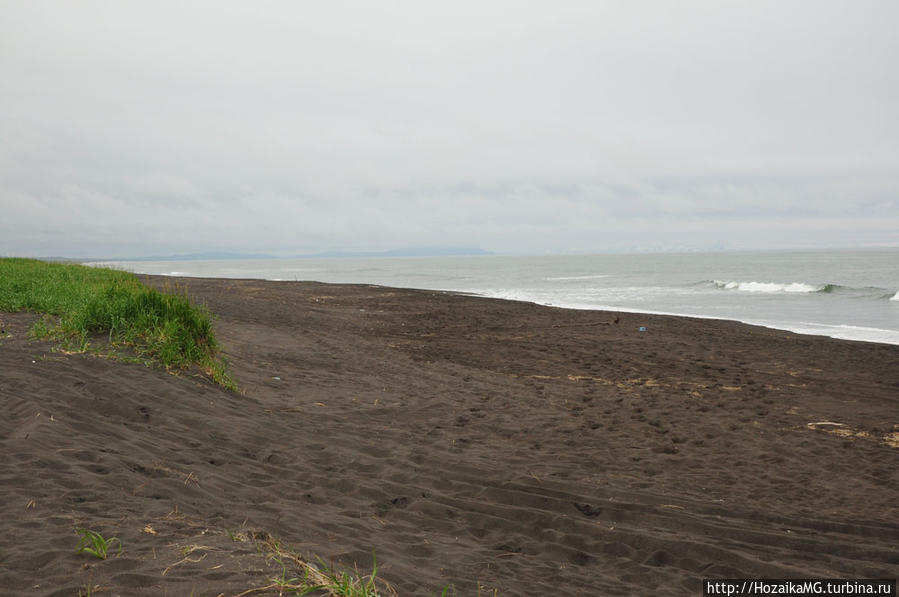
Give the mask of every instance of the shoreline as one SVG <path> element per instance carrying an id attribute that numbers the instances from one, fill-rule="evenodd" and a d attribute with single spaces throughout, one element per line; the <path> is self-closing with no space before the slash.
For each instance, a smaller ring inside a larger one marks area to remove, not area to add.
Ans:
<path id="1" fill-rule="evenodd" d="M 215 331 L 242 394 L 229 392 L 201 377 L 56 351 L 24 337 L 33 315 L 0 313 L 7 336 L 0 339 L 0 398 L 10 415 L 0 422 L 0 504 L 6 532 L 0 534 L 0 586 L 37 595 L 75 595 L 88 584 L 131 595 L 210 593 L 232 596 L 264 584 L 281 571 L 238 537 L 277 537 L 304 553 L 370 572 L 376 554 L 379 574 L 404 595 L 435 594 L 452 584 L 458 595 L 611 594 L 699 595 L 701 578 L 896 577 L 899 569 L 899 417 L 899 346 L 806 336 L 724 320 L 556 308 L 454 293 L 378 286 L 139 275 L 157 288 L 173 282 L 216 314 Z M 120 538 L 123 555 L 97 562 L 75 553 L 74 523 Z"/>
<path id="2" fill-rule="evenodd" d="M 525 301 L 544 306 L 565 309 L 584 310 L 610 312 L 621 312 L 693 319 L 699 319 L 734 322 L 750 326 L 788 332 L 800 335 L 821 337 L 852 342 L 859 342 L 899 346 L 899 330 L 893 330 L 852 325 L 848 324 L 824 324 L 808 322 L 803 325 L 825 328 L 841 328 L 871 332 L 885 333 L 889 335 L 896 335 L 898 339 L 878 340 L 862 337 L 851 337 L 839 336 L 832 333 L 804 331 L 796 324 L 763 321 L 721 317 L 712 315 L 704 315 L 648 310 L 644 310 L 610 306 L 591 307 L 582 305 L 575 305 L 571 306 Z M 498 300 L 516 300 L 482 295 L 478 295 L 487 298 L 494 298 Z"/>
<path id="3" fill-rule="evenodd" d="M 507 279 L 500 263 L 505 263 L 516 271 L 522 267 L 522 257 L 491 256 L 502 261 L 485 268 L 477 265 L 478 260 L 454 262 L 446 276 L 440 274 L 439 258 L 420 258 L 431 264 L 432 274 L 422 278 L 402 265 L 403 259 L 315 260 L 265 260 L 237 261 L 238 266 L 229 266 L 229 261 L 199 262 L 147 262 L 147 274 L 177 277 L 208 277 L 247 276 L 239 279 L 265 279 L 271 281 L 320 281 L 324 283 L 372 283 L 392 287 L 420 288 L 424 290 L 470 292 L 487 296 L 578 309 L 605 310 L 731 320 L 804 334 L 856 341 L 899 344 L 899 333 L 894 310 L 860 296 L 876 290 L 886 293 L 882 298 L 897 294 L 895 273 L 879 261 L 877 276 L 858 279 L 843 270 L 830 271 L 820 264 L 811 263 L 818 268 L 814 283 L 806 283 L 806 273 L 798 271 L 772 271 L 769 263 L 763 263 L 750 274 L 742 271 L 693 271 L 697 266 L 689 261 L 680 263 L 693 274 L 669 278 L 663 267 L 657 271 L 671 297 L 650 290 L 644 270 L 637 284 L 641 291 L 631 297 L 625 262 L 632 259 L 634 266 L 645 267 L 644 255 L 555 257 L 538 259 L 536 274 L 531 277 L 514 274 Z M 621 278 L 624 288 L 602 284 L 596 288 L 568 287 L 564 281 Z M 791 289 L 796 286 L 806 288 L 808 292 L 721 290 L 724 285 Z M 681 293 L 712 283 L 720 287 L 718 292 L 701 291 L 685 302 Z M 722 258 L 725 263 L 705 264 L 709 267 L 738 268 L 732 259 Z M 604 271 L 600 274 L 578 275 L 556 275 L 552 273 Z M 822 292 L 835 295 L 824 302 L 811 298 Z M 717 258 L 718 254 L 695 255 L 696 260 Z M 674 257 L 687 258 L 691 255 L 657 255 L 662 260 Z M 843 290 L 860 295 L 849 300 Z M 839 259 L 854 252 L 844 251 L 836 254 Z M 890 305 L 897 304 L 894 296 L 885 301 Z M 744 280 L 724 284 L 721 280 Z M 373 265 L 375 273 L 366 268 L 366 264 Z M 550 263 L 559 270 L 547 269 Z"/>
<path id="4" fill-rule="evenodd" d="M 756 327 L 789 332 L 806 336 L 824 337 L 839 340 L 899 346 L 899 330 L 861 326 L 849 324 L 827 324 L 812 322 L 793 323 L 746 319 L 713 315 L 693 314 L 626 307 L 610 305 L 564 304 L 549 303 L 531 299 L 492 295 L 481 292 L 447 289 L 408 287 L 398 287 L 362 282 L 330 282 L 314 280 L 298 280 L 255 278 L 234 278 L 185 275 L 181 272 L 169 274 L 135 274 L 141 276 L 178 279 L 182 278 L 208 280 L 254 280 L 262 282 L 288 282 L 318 284 L 357 285 L 441 293 L 451 293 L 503 301 L 524 302 L 540 306 L 570 310 L 586 311 L 615 312 L 734 322 Z M 846 330 L 863 330 L 869 333 L 876 333 L 889 336 L 889 339 L 878 340 L 870 337 L 849 337 Z M 829 331 L 811 331 L 801 326 L 809 326 L 827 329 Z"/>

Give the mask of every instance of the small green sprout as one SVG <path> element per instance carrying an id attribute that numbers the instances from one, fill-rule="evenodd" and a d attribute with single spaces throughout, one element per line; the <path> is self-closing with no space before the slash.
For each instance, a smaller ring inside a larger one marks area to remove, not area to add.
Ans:
<path id="1" fill-rule="evenodd" d="M 100 559 L 106 559 L 110 546 L 114 543 L 118 543 L 119 547 L 119 554 L 122 550 L 121 542 L 115 536 L 108 539 L 104 538 L 101 534 L 83 527 L 75 527 L 75 533 L 81 537 L 76 548 L 76 553 L 88 553 Z"/>

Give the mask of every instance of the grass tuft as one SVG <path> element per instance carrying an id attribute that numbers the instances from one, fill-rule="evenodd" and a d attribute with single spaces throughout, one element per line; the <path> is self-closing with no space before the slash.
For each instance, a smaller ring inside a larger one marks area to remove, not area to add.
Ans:
<path id="1" fill-rule="evenodd" d="M 269 584 L 248 590 L 235 597 L 240 597 L 277 590 L 277 595 L 319 595 L 323 597 L 396 597 L 397 593 L 392 586 L 377 576 L 377 565 L 375 561 L 371 574 L 365 575 L 357 571 L 351 572 L 328 565 L 318 557 L 316 563 L 310 562 L 278 540 L 264 533 L 251 537 L 256 543 L 257 550 L 264 555 L 267 561 L 276 563 L 281 572 L 269 579 Z M 233 540 L 250 540 L 248 535 L 229 534 Z"/>
<path id="2" fill-rule="evenodd" d="M 107 539 L 100 534 L 84 527 L 75 527 L 75 533 L 81 536 L 76 549 L 76 553 L 87 553 L 93 555 L 99 559 L 106 560 L 109 549 L 113 543 L 118 543 L 119 547 L 119 554 L 122 550 L 122 546 L 118 539 L 114 537 Z"/>
<path id="3" fill-rule="evenodd" d="M 168 368 L 184 369 L 196 364 L 225 388 L 236 389 L 234 382 L 227 374 L 224 360 L 216 356 L 217 345 L 213 333 L 210 313 L 205 307 L 193 305 L 184 290 L 161 292 L 143 285 L 134 274 L 122 271 L 71 264 L 50 263 L 32 259 L 4 258 L 0 260 L 0 311 L 30 311 L 47 314 L 31 329 L 31 335 L 37 338 L 59 341 L 65 350 L 83 352 L 92 349 L 91 341 L 102 335 L 112 347 L 127 347 L 152 362 L 157 362 Z"/>

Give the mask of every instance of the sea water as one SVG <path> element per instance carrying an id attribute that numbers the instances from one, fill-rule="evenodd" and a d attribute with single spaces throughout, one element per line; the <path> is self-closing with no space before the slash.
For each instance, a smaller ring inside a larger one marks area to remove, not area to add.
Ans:
<path id="1" fill-rule="evenodd" d="M 598 309 L 682 315 L 733 320 L 801 333 L 855 340 L 899 344 L 899 248 L 828 251 L 556 256 L 524 257 L 502 256 L 223 260 L 195 261 L 149 261 L 105 262 L 100 264 L 142 273 L 178 276 L 304 280 L 343 283 L 363 283 L 399 287 L 456 291 L 568 308 Z"/>

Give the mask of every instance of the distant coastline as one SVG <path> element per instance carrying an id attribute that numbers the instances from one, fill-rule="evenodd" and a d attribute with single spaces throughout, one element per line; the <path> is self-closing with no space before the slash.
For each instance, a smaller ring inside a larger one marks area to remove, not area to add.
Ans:
<path id="1" fill-rule="evenodd" d="M 432 257 L 455 256 L 483 256 L 494 255 L 494 253 L 477 247 L 411 247 L 382 251 L 326 251 L 322 252 L 281 256 L 259 253 L 209 252 L 183 254 L 128 257 L 90 257 L 78 258 L 54 256 L 41 258 L 48 261 L 60 261 L 85 263 L 108 262 L 178 261 L 236 260 L 273 259 L 311 259 L 334 258 L 376 258 L 399 257 Z"/>

